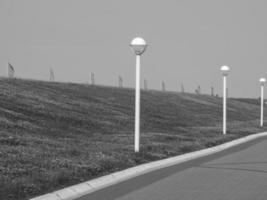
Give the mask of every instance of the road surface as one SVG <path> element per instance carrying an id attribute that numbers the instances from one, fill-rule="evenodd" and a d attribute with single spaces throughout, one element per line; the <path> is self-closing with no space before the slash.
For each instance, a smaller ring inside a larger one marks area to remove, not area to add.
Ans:
<path id="1" fill-rule="evenodd" d="M 86 196 L 79 198 L 79 200 L 267 200 L 267 136 L 241 145 L 207 157 L 201 158 L 181 164 L 152 172 L 101 190 L 95 192 Z"/>

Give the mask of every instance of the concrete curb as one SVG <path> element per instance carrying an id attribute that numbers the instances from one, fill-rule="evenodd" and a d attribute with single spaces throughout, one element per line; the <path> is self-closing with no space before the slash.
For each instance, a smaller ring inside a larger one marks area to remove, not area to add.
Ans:
<path id="1" fill-rule="evenodd" d="M 267 131 L 262 133 L 254 134 L 225 143 L 217 146 L 185 154 L 165 159 L 144 164 L 124 170 L 117 172 L 98 178 L 82 183 L 72 186 L 50 193 L 37 197 L 30 199 L 31 200 L 73 200 L 85 195 L 106 187 L 126 180 L 149 172 L 181 163 L 198 158 L 213 154 L 229 148 L 261 137 L 267 136 Z"/>

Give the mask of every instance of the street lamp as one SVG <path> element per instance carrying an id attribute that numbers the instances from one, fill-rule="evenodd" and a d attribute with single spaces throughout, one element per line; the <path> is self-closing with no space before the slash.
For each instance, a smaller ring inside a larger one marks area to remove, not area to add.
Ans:
<path id="1" fill-rule="evenodd" d="M 136 78 L 135 97 L 135 152 L 139 152 L 140 134 L 140 58 L 142 54 L 143 54 L 147 47 L 147 45 L 144 39 L 139 37 L 137 37 L 132 40 L 130 45 L 136 55 Z"/>
<path id="2" fill-rule="evenodd" d="M 263 127 L 263 119 L 264 105 L 264 84 L 266 81 L 266 79 L 264 78 L 262 78 L 258 81 L 260 81 L 261 87 L 261 115 L 260 126 Z"/>
<path id="3" fill-rule="evenodd" d="M 223 79 L 223 134 L 226 134 L 226 92 L 227 94 L 226 89 L 227 91 L 226 86 L 226 78 L 229 73 L 230 68 L 227 66 L 222 66 L 220 70 L 222 71 Z"/>

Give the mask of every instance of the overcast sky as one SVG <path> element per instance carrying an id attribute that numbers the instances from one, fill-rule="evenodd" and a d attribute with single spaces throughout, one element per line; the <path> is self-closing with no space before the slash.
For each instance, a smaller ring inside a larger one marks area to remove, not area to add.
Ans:
<path id="1" fill-rule="evenodd" d="M 148 88 L 161 89 L 161 80 L 165 80 L 166 90 L 178 91 L 182 82 L 187 92 L 192 92 L 200 85 L 203 93 L 210 93 L 210 87 L 214 86 L 215 92 L 221 95 L 222 85 L 222 79 L 219 69 L 221 65 L 229 65 L 231 69 L 228 81 L 230 96 L 243 97 L 258 97 L 260 92 L 258 78 L 267 76 L 267 0 L 160 0 L 60 0 L 0 0 L 0 75 L 6 76 L 7 61 L 14 66 L 17 77 L 48 80 L 50 67 L 54 70 L 56 81 L 63 81 L 84 83 L 90 80 L 90 73 L 94 71 L 96 83 L 106 85 L 118 85 L 118 76 L 122 75 L 125 87 L 134 87 L 135 75 L 135 57 L 129 46 L 130 41 L 137 36 L 143 37 L 149 45 L 141 60 L 142 64 L 141 68 L 142 78 L 148 79 Z"/>

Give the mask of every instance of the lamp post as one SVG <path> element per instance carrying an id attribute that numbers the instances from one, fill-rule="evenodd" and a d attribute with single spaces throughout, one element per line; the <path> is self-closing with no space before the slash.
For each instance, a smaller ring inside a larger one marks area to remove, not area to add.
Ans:
<path id="1" fill-rule="evenodd" d="M 223 76 L 223 134 L 226 134 L 226 116 L 227 118 L 226 113 L 226 94 L 227 96 L 226 92 L 227 94 L 226 89 L 227 91 L 226 87 L 227 89 L 226 82 L 226 78 L 229 73 L 230 68 L 227 66 L 222 66 L 221 69 Z"/>
<path id="2" fill-rule="evenodd" d="M 136 77 L 135 96 L 135 152 L 139 152 L 140 134 L 140 58 L 142 54 L 146 50 L 147 46 L 147 45 L 144 39 L 139 37 L 137 37 L 132 40 L 130 45 L 134 52 L 136 56 Z"/>
<path id="3" fill-rule="evenodd" d="M 260 81 L 261 87 L 261 115 L 260 122 L 260 126 L 263 127 L 263 119 L 264 113 L 263 115 L 264 109 L 264 84 L 266 81 L 266 79 L 264 78 L 262 78 L 258 81 Z"/>

